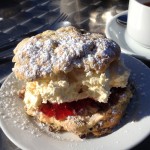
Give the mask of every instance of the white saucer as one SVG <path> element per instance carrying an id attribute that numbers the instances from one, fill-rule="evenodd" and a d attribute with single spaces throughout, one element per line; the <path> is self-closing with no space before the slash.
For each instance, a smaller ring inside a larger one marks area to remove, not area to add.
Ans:
<path id="1" fill-rule="evenodd" d="M 149 101 L 150 93 L 150 69 L 145 65 L 141 62 L 136 59 L 125 54 L 121 54 L 121 58 L 126 66 L 131 70 L 131 74 L 130 79 L 133 84 L 135 88 L 134 96 L 131 102 L 126 111 L 125 115 L 122 119 L 119 125 L 114 129 L 112 133 L 107 135 L 100 138 L 81 139 L 74 134 L 68 133 L 54 133 L 49 131 L 49 128 L 38 122 L 32 117 L 27 116 L 25 112 L 23 101 L 18 98 L 17 90 L 18 92 L 24 84 L 22 81 L 16 79 L 14 73 L 10 74 L 3 84 L 0 90 L 0 127 L 13 143 L 23 150 L 57 150 L 99 150 L 124 150 L 132 148 L 141 142 L 150 135 L 150 99 Z"/>
<path id="2" fill-rule="evenodd" d="M 127 14 L 128 11 L 125 11 L 115 16 L 106 24 L 106 28 L 105 32 L 107 37 L 113 40 L 119 44 L 121 48 L 122 53 L 130 54 L 131 55 L 145 59 L 150 60 L 150 49 L 146 48 L 142 46 L 138 43 L 129 37 L 127 33 L 126 32 L 126 26 L 123 26 L 119 24 L 116 22 L 116 18 L 121 15 Z"/>

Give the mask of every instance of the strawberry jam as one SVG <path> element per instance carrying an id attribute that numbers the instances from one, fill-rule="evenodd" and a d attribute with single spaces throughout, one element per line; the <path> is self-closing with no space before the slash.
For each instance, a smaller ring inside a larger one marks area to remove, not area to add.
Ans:
<path id="1" fill-rule="evenodd" d="M 79 115 L 84 115 L 85 111 L 88 111 L 91 107 L 97 110 L 106 111 L 108 110 L 111 105 L 115 105 L 118 101 L 120 96 L 124 93 L 125 89 L 126 88 L 112 88 L 111 90 L 111 94 L 109 98 L 108 103 L 100 103 L 89 98 L 81 100 L 71 102 L 67 102 L 60 104 L 55 103 L 53 104 L 49 102 L 46 103 L 48 104 L 41 104 L 39 111 L 43 112 L 43 113 L 49 117 L 54 117 L 58 120 L 63 120 L 67 118 L 65 117 Z"/>
<path id="2" fill-rule="evenodd" d="M 60 104 L 55 103 L 53 104 L 49 102 L 46 104 L 42 104 L 40 107 L 40 111 L 44 113 L 46 115 L 50 117 L 54 117 L 58 120 L 63 120 L 68 116 L 74 116 L 80 113 L 82 113 L 83 109 L 87 108 L 88 106 L 92 106 L 97 105 L 94 103 L 98 103 L 91 99 L 85 99 L 83 100 L 75 101 L 71 102 L 67 102 Z"/>

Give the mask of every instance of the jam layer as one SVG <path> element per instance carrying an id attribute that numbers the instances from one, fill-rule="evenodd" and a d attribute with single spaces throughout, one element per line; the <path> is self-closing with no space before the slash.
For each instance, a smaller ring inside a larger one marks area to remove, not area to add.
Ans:
<path id="1" fill-rule="evenodd" d="M 99 111 L 106 111 L 108 110 L 110 106 L 115 105 L 118 101 L 121 95 L 125 93 L 126 88 L 113 88 L 112 87 L 110 96 L 108 102 L 109 103 L 100 103 L 90 98 L 80 100 L 71 102 L 67 102 L 60 104 L 55 103 L 53 104 L 49 102 L 45 104 L 41 104 L 40 108 L 39 106 L 39 111 L 43 112 L 43 113 L 49 117 L 54 117 L 58 120 L 63 120 L 67 118 L 69 116 L 84 115 L 89 114 L 87 115 L 91 115 Z"/>

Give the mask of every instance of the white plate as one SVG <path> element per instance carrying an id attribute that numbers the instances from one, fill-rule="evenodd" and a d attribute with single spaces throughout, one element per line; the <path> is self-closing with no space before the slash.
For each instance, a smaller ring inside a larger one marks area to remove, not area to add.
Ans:
<path id="1" fill-rule="evenodd" d="M 82 140 L 73 134 L 70 133 L 62 134 L 48 132 L 46 127 L 41 124 L 37 123 L 34 119 L 27 116 L 24 111 L 22 100 L 19 99 L 16 93 L 16 91 L 24 84 L 14 78 L 14 74 L 11 74 L 4 83 L 1 89 L 0 94 L 0 123 L 1 127 L 4 132 L 10 139 L 13 142 L 22 149 L 39 150 L 50 150 L 48 149 L 57 150 L 63 149 L 66 150 L 97 150 L 104 149 L 102 150 L 109 149 L 113 150 L 120 149 L 128 149 L 136 145 L 147 137 L 150 133 L 150 103 L 149 99 L 150 95 L 150 78 L 149 73 L 150 75 L 150 69 L 143 64 L 137 60 L 129 56 L 122 54 L 122 58 L 124 59 L 126 65 L 132 70 L 131 79 L 134 83 L 136 90 L 136 95 L 130 104 L 127 110 L 127 114 L 122 120 L 119 126 L 115 129 L 113 133 L 109 134 L 109 135 L 98 138 L 84 139 Z"/>
<path id="2" fill-rule="evenodd" d="M 126 31 L 126 26 L 123 26 L 119 24 L 116 22 L 116 18 L 121 15 L 127 14 L 128 11 L 125 11 L 115 16 L 106 24 L 106 28 L 105 32 L 107 37 L 113 40 L 118 43 L 121 48 L 122 52 L 128 54 L 145 59 L 150 60 L 150 49 L 146 48 L 142 46 L 138 43 L 131 39 L 128 35 Z"/>

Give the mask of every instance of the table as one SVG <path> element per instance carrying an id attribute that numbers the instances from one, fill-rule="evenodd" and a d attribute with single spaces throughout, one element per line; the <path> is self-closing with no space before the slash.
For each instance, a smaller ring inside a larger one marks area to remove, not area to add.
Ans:
<path id="1" fill-rule="evenodd" d="M 59 14 L 63 12 L 68 15 L 68 20 L 75 25 L 88 31 L 93 32 L 98 32 L 104 34 L 105 28 L 106 23 L 115 15 L 123 11 L 128 9 L 128 0 L 70 0 L 54 0 L 56 1 L 50 0 L 2 0 L 0 3 L 0 44 L 8 42 L 8 38 L 9 39 L 20 36 L 31 31 L 33 31 L 41 27 L 46 23 L 52 23 L 59 15 Z M 0 150 L 18 150 L 19 148 L 14 145 L 4 134 L 0 128 Z M 0 65 L 0 82 L 1 84 L 10 72 L 13 66 L 13 62 L 7 62 Z M 138 145 L 131 150 L 138 150 L 142 149 L 147 150 L 150 145 L 150 135 L 148 138 Z M 150 63 L 146 61 L 142 60 L 144 63 L 150 67 Z"/>

